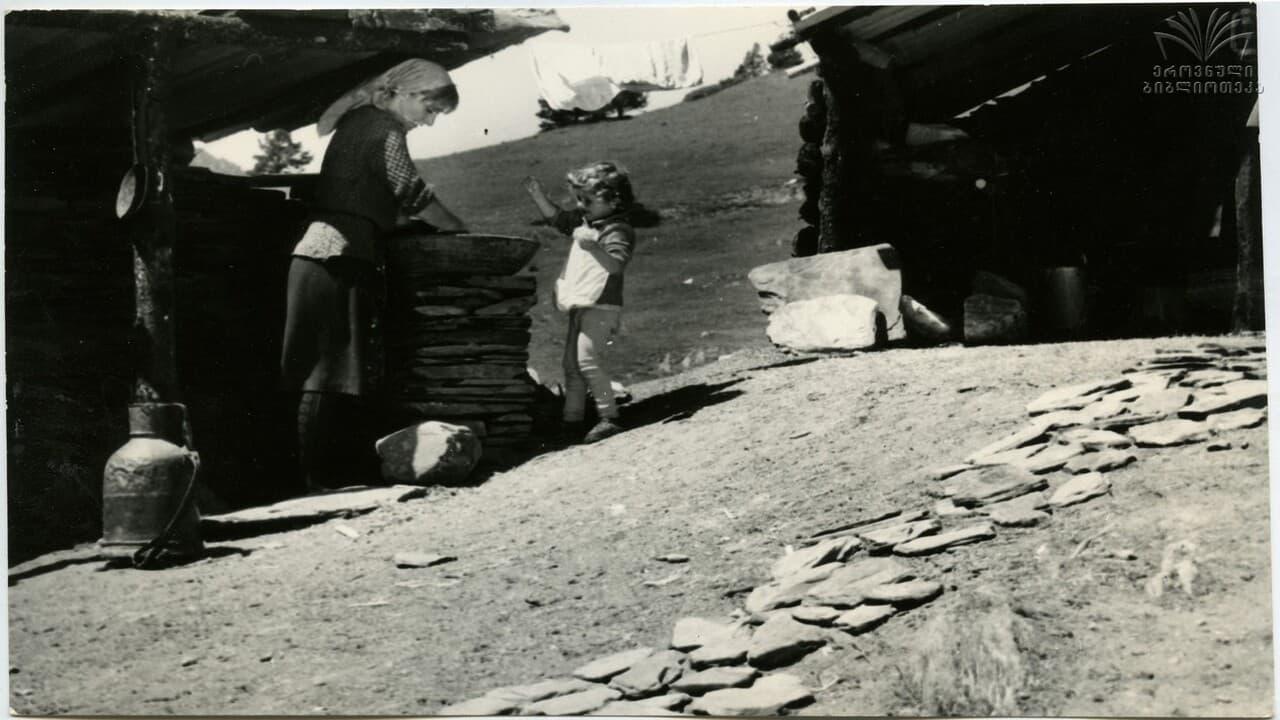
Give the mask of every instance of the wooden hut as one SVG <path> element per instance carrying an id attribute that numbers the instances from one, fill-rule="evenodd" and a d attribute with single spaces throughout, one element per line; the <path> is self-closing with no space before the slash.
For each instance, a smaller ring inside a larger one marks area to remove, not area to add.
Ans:
<path id="1" fill-rule="evenodd" d="M 233 178 L 189 167 L 194 139 L 209 141 L 243 129 L 293 129 L 312 123 L 324 107 L 352 85 L 409 57 L 424 57 L 454 68 L 546 31 L 566 28 L 553 11 L 509 9 L 416 10 L 28 11 L 6 13 L 6 313 L 10 559 L 16 562 L 51 547 L 97 537 L 103 462 L 126 439 L 125 406 L 133 402 L 183 403 L 202 463 L 203 508 L 217 510 L 270 499 L 280 492 L 283 469 L 274 464 L 290 434 L 288 411 L 275 388 L 288 254 L 305 212 L 300 203 L 252 178 Z M 125 222 L 117 218 L 122 176 L 132 167 L 139 204 Z"/>
<path id="2" fill-rule="evenodd" d="M 1262 328 L 1262 297 L 1256 130 L 1246 126 L 1258 94 L 1253 9 L 1250 5 L 1200 6 L 1148 5 L 856 6 L 791 13 L 794 35 L 773 47 L 807 41 L 821 59 L 800 123 L 801 148 L 797 165 L 807 192 L 793 254 L 804 255 L 888 242 L 897 246 L 904 264 L 904 291 L 959 323 L 975 271 L 987 270 L 1029 289 L 1033 324 L 1040 337 L 1061 337 L 1048 271 L 1081 269 L 1093 314 L 1076 336 L 1108 336 Z"/>

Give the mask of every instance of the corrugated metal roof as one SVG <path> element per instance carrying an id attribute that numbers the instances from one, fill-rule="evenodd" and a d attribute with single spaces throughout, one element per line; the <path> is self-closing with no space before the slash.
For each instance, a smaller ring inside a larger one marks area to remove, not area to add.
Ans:
<path id="1" fill-rule="evenodd" d="M 155 26 L 178 40 L 173 61 L 168 124 L 176 134 L 208 140 L 250 127 L 260 130 L 296 128 L 311 123 L 328 103 L 362 79 L 410 57 L 423 57 L 453 68 L 549 30 L 568 28 L 552 10 L 506 9 L 364 10 L 108 11 L 20 11 L 5 14 L 6 122 L 10 131 L 38 127 L 74 127 L 110 131 L 130 126 L 130 59 L 140 33 Z"/>

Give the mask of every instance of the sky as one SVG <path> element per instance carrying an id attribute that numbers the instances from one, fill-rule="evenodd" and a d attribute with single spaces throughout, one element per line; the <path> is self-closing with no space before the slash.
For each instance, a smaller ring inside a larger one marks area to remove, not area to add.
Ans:
<path id="1" fill-rule="evenodd" d="M 577 7 L 556 9 L 560 17 L 572 29 L 568 32 L 549 32 L 452 71 L 462 101 L 455 112 L 437 119 L 433 127 L 416 129 L 409 134 L 410 154 L 419 159 L 445 155 L 530 136 L 538 131 L 538 94 L 532 73 L 529 47 L 546 43 L 569 43 L 595 45 L 688 38 L 704 69 L 704 85 L 731 76 L 754 42 L 764 49 L 787 30 L 786 6 L 760 6 L 756 7 Z M 261 134 L 246 130 L 203 146 L 208 152 L 248 169 L 253 164 Z M 308 172 L 317 172 L 327 139 L 318 138 L 312 125 L 293 132 L 293 138 L 314 155 Z M 688 89 L 650 92 L 648 109 L 656 109 L 678 103 Z"/>

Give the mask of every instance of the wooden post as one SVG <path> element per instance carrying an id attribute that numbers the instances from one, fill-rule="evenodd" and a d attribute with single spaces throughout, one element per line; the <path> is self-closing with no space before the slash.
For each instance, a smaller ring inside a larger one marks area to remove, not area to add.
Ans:
<path id="1" fill-rule="evenodd" d="M 173 249 L 176 224 L 171 187 L 170 154 L 166 106 L 170 88 L 170 66 L 174 39 L 154 25 L 140 33 L 132 80 L 132 123 L 134 160 L 146 176 L 144 204 L 132 223 L 133 271 L 135 287 L 135 317 L 132 330 L 136 375 L 133 396 L 134 403 L 172 403 L 179 399 L 175 354 Z"/>
<path id="2" fill-rule="evenodd" d="M 857 51 L 833 30 L 816 34 L 809 42 L 820 58 L 827 117 L 822 147 L 823 165 L 822 192 L 820 200 L 819 253 L 837 251 L 862 246 L 864 229 L 858 219 L 864 214 L 865 190 L 871 168 L 872 131 L 879 109 L 869 102 L 873 94 L 868 92 L 868 69 L 858 56 Z"/>

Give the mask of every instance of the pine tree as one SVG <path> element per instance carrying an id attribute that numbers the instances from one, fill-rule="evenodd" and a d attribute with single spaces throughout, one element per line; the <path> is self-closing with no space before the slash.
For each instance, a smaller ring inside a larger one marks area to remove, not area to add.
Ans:
<path id="1" fill-rule="evenodd" d="M 753 43 L 752 48 L 748 51 L 739 67 L 735 70 L 734 77 L 740 79 L 746 79 L 761 76 L 767 74 L 770 70 L 759 43 Z"/>
<path id="2" fill-rule="evenodd" d="M 311 153 L 303 150 L 301 144 L 293 140 L 289 131 L 278 129 L 264 135 L 258 142 L 261 154 L 254 156 L 255 163 L 249 174 L 254 175 L 266 175 L 299 172 L 313 160 Z"/>

